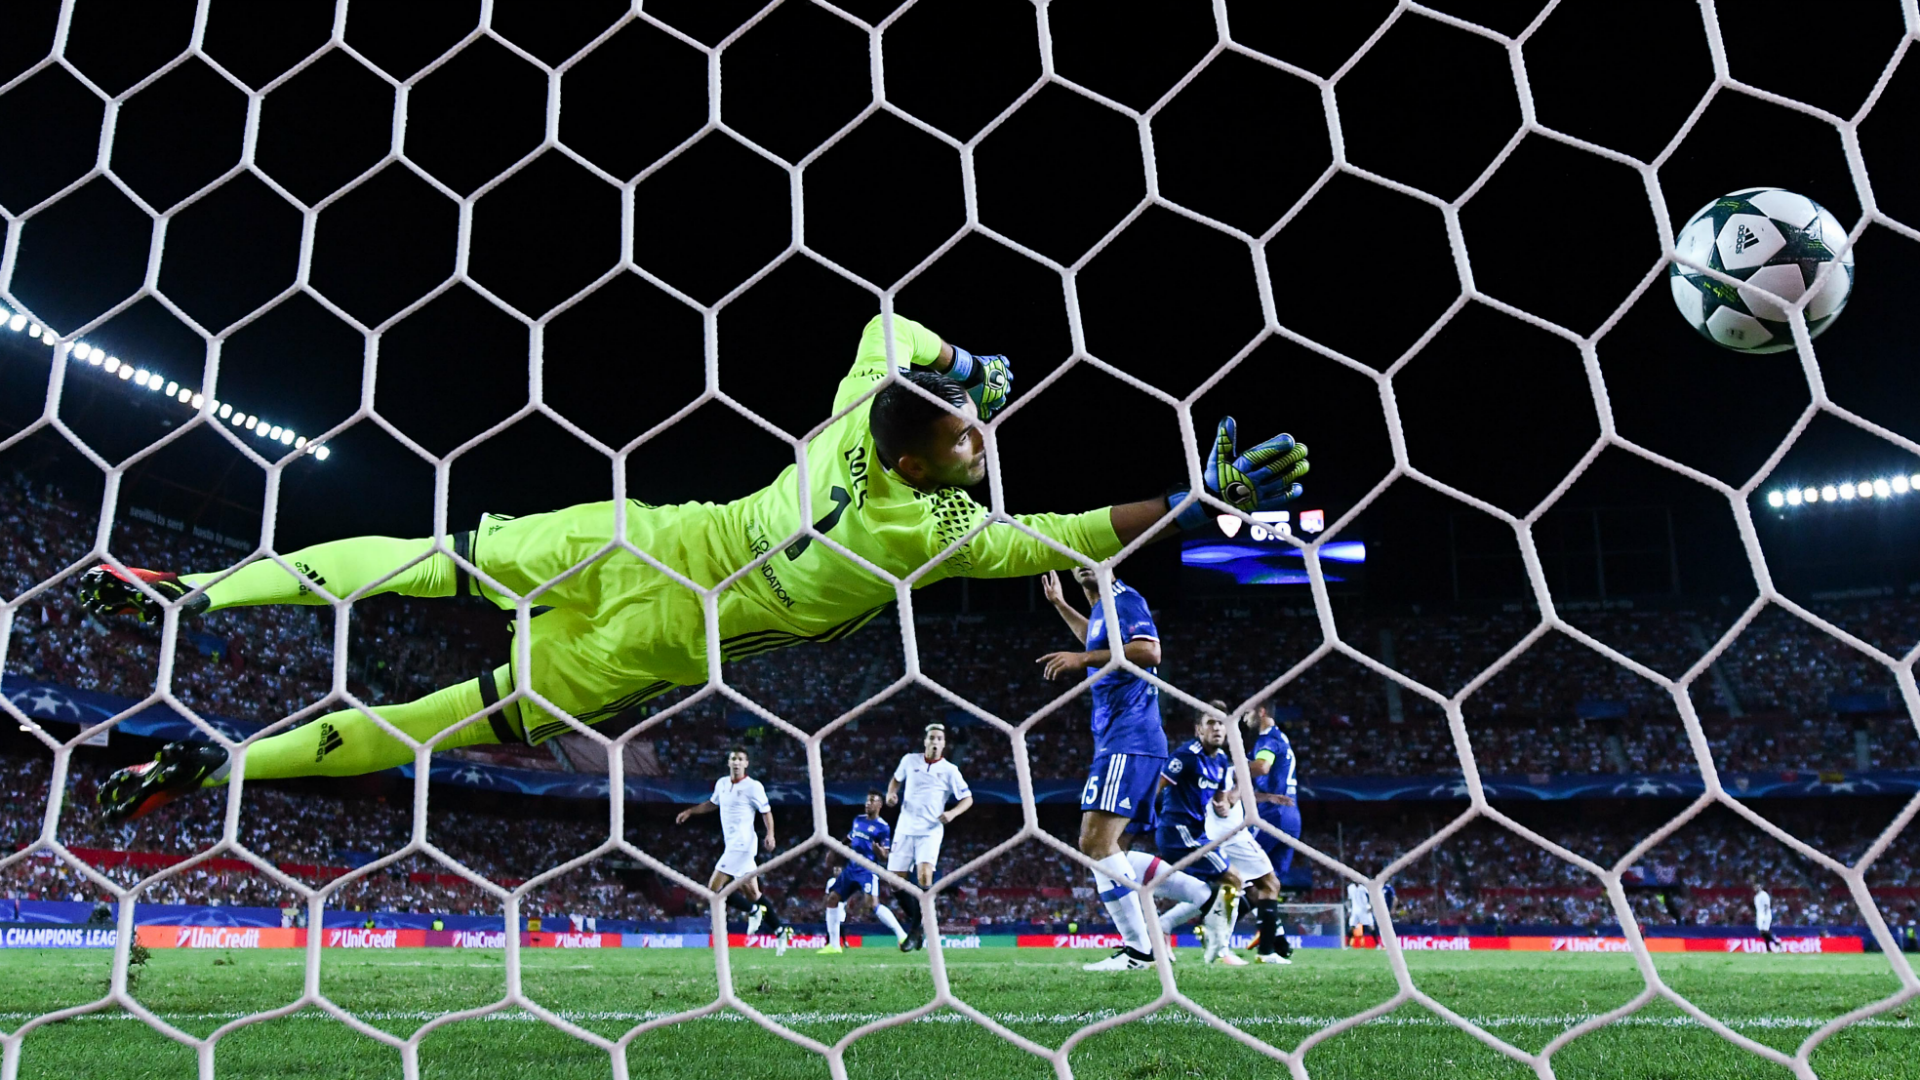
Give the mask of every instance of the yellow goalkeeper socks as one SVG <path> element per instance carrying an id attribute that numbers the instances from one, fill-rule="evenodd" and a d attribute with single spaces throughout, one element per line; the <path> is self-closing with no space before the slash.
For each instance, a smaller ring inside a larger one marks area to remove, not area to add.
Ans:
<path id="1" fill-rule="evenodd" d="M 331 713 L 309 723 L 252 744 L 245 752 L 246 776 L 250 781 L 312 776 L 344 776 L 364 774 L 413 763 L 414 751 L 357 710 L 350 709 Z M 478 680 L 468 680 L 409 703 L 381 706 L 373 710 L 395 727 L 421 743 L 485 708 Z M 497 713 L 473 721 L 437 744 L 437 750 L 501 742 L 496 726 L 517 737 L 511 722 L 494 723 Z M 507 680 L 505 667 L 480 678 L 496 679 L 496 686 Z M 227 781 L 224 770 L 205 784 L 212 787 Z"/>
<path id="2" fill-rule="evenodd" d="M 210 609 L 269 604 L 321 605 L 329 601 L 312 587 L 317 585 L 334 597 L 344 597 L 376 581 L 432 549 L 432 540 L 379 537 L 359 537 L 306 547 L 283 556 L 302 576 L 295 576 L 271 559 L 260 559 L 206 588 Z M 459 575 L 457 566 L 445 553 L 435 553 L 399 572 L 373 589 L 372 593 L 395 593 L 419 597 L 454 596 Z M 220 577 L 213 573 L 181 574 L 182 582 L 197 587 Z"/>

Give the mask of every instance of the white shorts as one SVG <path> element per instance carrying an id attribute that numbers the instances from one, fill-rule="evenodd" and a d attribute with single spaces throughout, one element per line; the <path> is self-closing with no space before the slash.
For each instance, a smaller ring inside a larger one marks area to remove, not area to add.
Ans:
<path id="1" fill-rule="evenodd" d="M 1771 917 L 1765 919 L 1756 921 L 1756 928 L 1759 932 L 1764 933 L 1770 932 L 1771 926 Z"/>
<path id="2" fill-rule="evenodd" d="M 727 846 L 715 866 L 715 872 L 726 874 L 735 879 L 742 877 L 756 867 L 756 849 L 753 845 Z"/>
<path id="3" fill-rule="evenodd" d="M 887 869 L 892 872 L 899 873 L 912 870 L 919 864 L 936 865 L 944 834 L 917 834 L 896 836 L 894 845 L 890 848 Z"/>
<path id="4" fill-rule="evenodd" d="M 1267 854 L 1248 831 L 1242 829 L 1223 842 L 1217 850 L 1228 858 L 1232 868 L 1243 882 L 1250 882 L 1274 873 L 1274 868 Z"/>

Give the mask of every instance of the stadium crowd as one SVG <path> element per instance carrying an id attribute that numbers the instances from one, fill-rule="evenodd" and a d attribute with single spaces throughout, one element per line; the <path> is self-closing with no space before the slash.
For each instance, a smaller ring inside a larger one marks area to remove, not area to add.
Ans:
<path id="1" fill-rule="evenodd" d="M 1752 889 L 1762 884 L 1773 894 L 1780 923 L 1850 925 L 1860 921 L 1833 877 L 1800 854 L 1723 809 L 1703 813 L 1644 856 L 1630 875 L 1629 900 L 1639 920 L 1650 925 L 1738 925 L 1750 922 Z M 1613 910 L 1595 880 L 1574 865 L 1481 819 L 1455 832 L 1395 878 L 1402 920 L 1418 923 L 1598 926 L 1613 921 Z M 406 846 L 412 807 L 378 798 L 348 798 L 262 784 L 246 790 L 237 838 L 247 850 L 313 887 Z M 480 808 L 440 802 L 429 807 L 427 839 L 446 855 L 497 884 L 510 887 L 599 847 L 607 839 L 605 820 L 541 815 L 582 807 L 524 797 L 512 806 Z M 943 918 L 962 924 L 1101 922 L 1083 869 L 1057 849 L 1030 838 L 957 880 L 941 902 Z M 128 885 L 158 868 L 99 853 L 144 853 L 179 858 L 203 851 L 218 842 L 224 806 L 212 798 L 177 802 L 124 826 L 102 826 L 85 808 L 104 769 L 79 761 L 70 774 L 60 839 L 115 881 Z M 530 914 L 649 920 L 703 913 L 697 898 L 669 878 L 648 871 L 628 853 L 614 850 L 533 889 L 522 906 Z M 419 851 L 341 887 L 329 904 L 341 909 L 498 914 L 496 898 Z M 1393 818 L 1356 816 L 1340 804 L 1317 804 L 1308 815 L 1304 841 L 1370 874 L 1388 865 L 1446 825 L 1429 810 Z M 296 894 L 263 871 L 222 863 L 174 872 L 149 889 L 149 902 L 286 907 Z M 1532 824 L 1544 837 L 1609 866 L 1678 807 L 1608 813 L 1603 824 L 1567 812 Z M 633 808 L 626 837 L 633 845 L 694 881 L 703 881 L 719 851 L 718 831 L 703 821 L 676 827 L 666 815 Z M 17 851 L 37 838 L 51 773 L 45 757 L 0 757 L 0 851 Z M 1843 861 L 1858 860 L 1886 822 L 1830 813 L 1830 801 L 1760 807 L 1793 835 Z M 1868 878 L 1892 923 L 1920 922 L 1920 835 L 1908 829 L 1875 861 Z M 821 846 L 768 874 L 768 887 L 790 921 L 817 921 L 823 886 L 842 860 Z M 104 894 L 69 865 L 42 854 L 0 869 L 0 897 L 95 900 Z M 1018 831 L 1016 809 L 979 807 L 949 829 L 939 868 L 950 876 Z M 1042 826 L 1069 847 L 1078 823 L 1070 807 L 1043 807 Z M 781 851 L 807 840 L 806 815 L 779 812 Z M 1334 903 L 1342 894 L 1323 873 L 1303 898 Z M 852 811 L 833 813 L 833 828 L 844 831 Z"/>

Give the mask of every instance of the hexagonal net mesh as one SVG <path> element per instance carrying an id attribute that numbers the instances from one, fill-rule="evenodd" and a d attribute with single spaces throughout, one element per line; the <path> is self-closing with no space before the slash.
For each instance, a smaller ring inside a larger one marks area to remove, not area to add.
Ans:
<path id="1" fill-rule="evenodd" d="M 1573 1026 L 1536 1053 L 1523 1050 L 1424 993 L 1411 978 L 1388 914 L 1379 929 L 1399 992 L 1377 1006 L 1323 1027 L 1290 1051 L 1267 1045 L 1180 993 L 1157 933 L 1159 996 L 1144 1007 L 1088 1025 L 1055 1049 L 1028 1040 L 952 993 L 937 934 L 929 938 L 936 997 L 918 1009 L 870 1022 L 829 1046 L 760 1013 L 736 994 L 726 947 L 713 950 L 720 994 L 705 1007 L 643 1023 L 616 1039 L 584 1029 L 522 993 L 518 939 L 505 936 L 507 995 L 486 1007 L 437 1017 L 406 1039 L 376 1028 L 320 992 L 320 935 L 308 941 L 303 995 L 281 1008 L 237 1018 L 203 1039 L 180 1031 L 129 994 L 128 965 L 136 894 L 217 855 L 244 860 L 305 902 L 316 927 L 329 897 L 345 884 L 416 852 L 428 855 L 498 899 L 513 926 L 527 891 L 600 855 L 623 851 L 709 900 L 715 934 L 725 935 L 725 901 L 622 839 L 620 798 L 610 796 L 613 839 L 512 889 L 491 882 L 433 846 L 426 837 L 430 743 L 411 740 L 347 693 L 345 648 L 334 648 L 332 703 L 342 700 L 415 749 L 414 832 L 406 847 L 318 890 L 289 876 L 237 839 L 245 769 L 235 767 L 220 844 L 131 886 L 115 882 L 68 851 L 55 835 L 74 747 L 127 713 L 62 742 L 8 701 L 4 709 L 53 753 L 53 780 L 39 841 L 0 860 L 0 869 L 48 852 L 121 901 L 110 991 L 97 1001 L 36 1017 L 0 1038 L 2 1080 L 19 1075 L 22 1040 L 39 1026 L 115 1006 L 196 1051 L 202 1076 L 212 1076 L 218 1042 L 231 1031 L 311 1006 L 400 1051 L 406 1075 L 418 1076 L 420 1040 L 456 1020 L 517 1008 L 610 1054 L 614 1076 L 627 1075 L 626 1048 L 642 1032 L 730 1009 L 823 1058 L 842 1077 L 848 1048 L 864 1035 L 950 1008 L 1070 1076 L 1069 1053 L 1087 1037 L 1167 1008 L 1183 1010 L 1306 1077 L 1305 1054 L 1323 1040 L 1413 1001 L 1503 1055 L 1548 1077 L 1556 1050 L 1664 998 L 1735 1046 L 1808 1077 L 1812 1050 L 1847 1025 L 1891 1009 L 1920 989 L 1867 890 L 1863 874 L 1920 807 L 1911 803 L 1854 865 L 1844 865 L 1757 815 L 1723 791 L 1689 688 L 1765 606 L 1776 605 L 1889 668 L 1910 714 L 1920 716 L 1912 653 L 1893 657 L 1797 604 L 1774 588 L 1748 506 L 1754 493 L 1817 414 L 1828 413 L 1915 454 L 1920 446 L 1828 398 L 1800 302 L 1785 305 L 1812 401 L 1762 468 L 1737 487 L 1640 445 L 1617 430 L 1596 345 L 1676 258 L 1672 242 L 1598 330 L 1583 335 L 1478 290 L 1459 212 L 1530 134 L 1635 170 L 1661 237 L 1674 236 L 1659 171 L 1716 96 L 1744 95 L 1801 113 L 1831 127 L 1841 141 L 1862 212 L 1846 240 L 1849 247 L 1873 223 L 1918 242 L 1920 231 L 1880 210 L 1857 132 L 1920 31 L 1915 0 L 1903 0 L 1905 35 L 1858 112 L 1845 117 L 1745 84 L 1731 75 L 1715 4 L 1700 4 L 1713 81 L 1681 130 L 1647 161 L 1552 129 L 1537 116 L 1523 47 L 1557 5 L 1551 2 L 1514 37 L 1418 4 L 1401 2 L 1332 76 L 1320 76 L 1236 41 L 1224 0 L 1212 4 L 1217 38 L 1204 57 L 1152 106 L 1138 111 L 1079 84 L 1057 71 L 1047 3 L 1034 6 L 1041 76 L 976 135 L 961 141 L 887 98 L 885 30 L 916 5 L 911 0 L 875 25 L 820 0 L 810 2 L 868 36 L 871 100 L 854 119 L 798 160 L 785 160 L 728 125 L 721 94 L 730 46 L 789 0 L 775 0 L 711 47 L 648 12 L 640 3 L 563 63 L 545 63 L 493 26 L 493 4 L 483 2 L 478 27 L 409 78 L 395 79 L 348 44 L 346 26 L 360 5 L 340 0 L 327 44 L 258 90 L 231 74 L 204 48 L 211 0 L 199 0 L 190 48 L 120 94 L 108 94 L 66 56 L 75 0 L 62 4 L 52 53 L 2 87 L 4 93 L 47 68 L 62 68 L 103 103 L 106 117 L 92 170 L 36 205 L 0 207 L 8 224 L 0 296 L 55 349 L 42 417 L 0 444 L 1 450 L 45 428 L 56 432 L 109 477 L 96 542 L 89 555 L 0 608 L 0 641 L 26 603 L 104 558 L 123 473 L 165 444 L 201 427 L 212 429 L 271 478 L 259 555 L 295 572 L 274 546 L 274 509 L 281 472 L 355 423 L 378 424 L 435 467 L 434 548 L 486 580 L 449 542 L 446 481 L 452 460 L 527 414 L 541 413 L 619 464 L 640 444 L 710 401 L 734 410 L 805 455 L 808 447 L 720 390 L 716 314 L 783 263 L 807 259 L 869 292 L 888 319 L 898 291 L 975 233 L 1049 269 L 1062 283 L 1074 352 L 1066 365 L 1098 368 L 1177 412 L 1191 479 L 1198 476 L 1192 405 L 1269 337 L 1285 338 L 1375 382 L 1384 408 L 1395 466 L 1374 490 L 1310 544 L 1293 537 L 1309 570 L 1323 641 L 1306 659 L 1278 676 L 1239 709 L 1283 688 L 1336 652 L 1444 708 L 1471 805 L 1453 822 L 1371 878 L 1256 819 L 1246 827 L 1266 829 L 1340 877 L 1364 884 L 1383 913 L 1382 884 L 1478 817 L 1496 822 L 1602 882 L 1646 986 L 1626 1004 Z M 1902 989 L 1819 1028 L 1791 1056 L 1739 1034 L 1662 982 L 1622 889 L 1624 868 L 1716 802 L 1841 878 L 1895 969 Z M 1706 794 L 1611 866 L 1600 865 L 1515 821 L 1487 802 L 1463 718 L 1462 703 L 1543 635 L 1561 631 L 1670 693 L 1706 784 Z M 1649 669 L 1559 617 L 1534 538 L 1535 523 L 1607 447 L 1616 447 L 1717 491 L 1733 513 L 1761 594 L 1707 654 L 1676 680 Z M 1425 485 L 1503 521 L 1515 535 L 1542 618 L 1530 634 L 1455 694 L 1443 694 L 1360 652 L 1338 635 L 1319 553 L 1396 479 Z M 255 163 L 264 95 L 333 53 L 347 55 L 390 85 L 398 101 L 385 165 L 397 161 L 460 208 L 454 275 L 387 321 L 369 325 L 330 300 L 310 280 L 317 215 L 373 176 L 375 167 L 319 202 L 303 202 Z M 1392 378 L 1440 329 L 1470 304 L 1487 305 L 1579 348 L 1602 432 L 1577 465 L 1532 512 L 1519 517 L 1424 473 L 1410 462 Z M 1264 248 L 1328 182 L 1343 173 L 1427 204 L 1443 214 L 1460 292 L 1443 316 L 1391 366 L 1377 371 L 1280 323 Z M 1088 352 L 1075 283 L 1086 264 L 1153 206 L 1163 208 L 1246 246 L 1266 326 L 1200 387 L 1180 398 Z M 1340 82 L 1397 21 L 1430 19 L 1497 44 L 1506 54 L 1522 120 L 1496 158 L 1461 195 L 1447 200 L 1352 164 L 1343 137 Z M 1155 160 L 1154 118 L 1211 63 L 1231 52 L 1318 89 L 1333 161 L 1285 215 L 1258 236 L 1198 213 L 1162 193 Z M 1049 85 L 1061 87 L 1136 125 L 1147 195 L 1078 260 L 1066 264 L 1010 239 L 981 220 L 974 161 L 980 142 Z M 635 273 L 703 316 L 706 391 L 652 432 L 624 448 L 607 447 L 542 401 L 540 333 L 551 320 L 622 273 Z M 897 282 L 869 282 L 811 247 L 800 195 L 809 165 L 863 121 L 883 112 L 957 151 L 963 165 L 966 224 Z M 445 457 L 428 454 L 374 411 L 372 386 L 384 331 L 456 284 L 466 286 L 533 331 L 528 406 Z M 702 303 L 665 281 L 631 239 L 636 188 L 658 169 L 706 138 L 731 138 L 790 177 L 791 240 L 784 251 L 713 304 Z M 562 154 L 620 192 L 625 229 L 619 266 L 545 313 L 519 311 L 468 274 L 475 201 L 549 152 Z M 359 408 L 344 422 L 288 451 L 293 438 L 250 441 L 225 418 L 214 395 L 224 341 L 292 295 L 308 296 L 365 337 L 368 375 Z M 697 133 L 628 180 L 614 177 L 560 140 L 561 77 L 631 21 L 641 20 L 705 56 L 709 114 Z M 136 303 L 151 298 L 205 339 L 207 363 L 192 418 L 154 446 L 115 465 L 70 431 L 59 412 L 69 362 L 88 359 L 82 337 Z M 160 287 L 169 221 L 233 177 L 251 174 L 302 215 L 298 280 L 280 296 L 224 329 L 202 327 Z M 547 81 L 544 140 L 530 153 L 464 196 L 407 159 L 407 99 L 417 82 L 481 42 L 491 42 L 541 70 Z M 15 289 L 22 236 L 40 213 L 103 176 L 155 222 L 151 255 L 139 288 L 86 324 L 55 330 Z M 111 169 L 120 105 L 174 68 L 196 58 L 229 82 L 249 101 L 242 161 L 229 172 L 171 207 L 153 207 Z M 772 869 L 815 846 L 856 857 L 827 833 L 821 741 L 876 701 L 918 684 L 1010 736 L 1027 827 L 965 868 L 979 869 L 1022 840 L 1039 838 L 1089 868 L 1091 863 L 1034 826 L 1034 790 L 1020 736 L 1073 693 L 1034 716 L 1009 720 L 983 713 L 921 672 L 912 618 L 900 619 L 908 674 L 834 723 L 808 734 L 728 686 L 717 646 L 716 596 L 759 562 L 706 589 L 629 545 L 628 550 L 703 597 L 711 655 L 709 685 L 657 719 L 709 697 L 724 697 L 806 744 L 815 831 L 810 841 L 760 869 Z M 150 699 L 193 715 L 167 688 L 180 629 L 177 604 L 165 617 L 158 689 Z M 1020 525 L 1005 514 L 995 434 L 1005 415 L 986 424 L 994 521 Z M 1230 743 L 1239 786 L 1251 798 L 1244 747 L 1236 727 Z M 887 874 L 895 888 L 920 898 L 931 921 L 937 892 Z M 1115 661 L 1198 709 L 1210 707 L 1121 658 Z M 880 576 L 887 574 L 808 527 L 773 548 L 810 535 Z M 905 613 L 917 576 L 889 580 Z M 608 753 L 611 792 L 623 791 L 622 754 Z M 516 599 L 521 629 L 540 599 L 538 590 Z M 194 716 L 208 738 L 234 750 L 241 743 Z M 316 704 L 267 728 L 266 735 L 311 717 Z M 348 597 L 331 598 L 342 636 Z M 573 725 L 609 749 L 613 742 L 577 722 Z M 1131 549 L 1097 566 L 1103 578 Z M 522 687 L 506 701 L 544 699 Z M 528 665 L 524 632 L 515 664 Z"/>

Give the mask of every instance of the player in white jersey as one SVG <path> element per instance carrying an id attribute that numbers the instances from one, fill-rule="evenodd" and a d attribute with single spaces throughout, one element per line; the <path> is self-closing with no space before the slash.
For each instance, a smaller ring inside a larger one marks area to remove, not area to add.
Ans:
<path id="1" fill-rule="evenodd" d="M 958 768 L 944 757 L 946 731 L 941 723 L 926 725 L 922 753 L 904 755 L 889 782 L 885 804 L 901 808 L 894 830 L 894 842 L 888 856 L 887 869 L 897 874 L 911 870 L 922 888 L 931 886 L 946 825 L 966 812 L 974 802 L 969 788 Z M 899 945 L 905 953 L 924 946 L 924 927 L 919 904 L 904 905 L 909 913 L 908 937 Z"/>
<path id="2" fill-rule="evenodd" d="M 680 812 L 675 824 L 683 824 L 690 818 L 719 810 L 725 847 L 710 878 L 709 888 L 718 891 L 756 867 L 756 839 L 763 850 L 772 854 L 776 846 L 774 818 L 762 782 L 747 775 L 750 758 L 744 748 L 735 748 L 728 753 L 728 775 L 718 779 L 708 800 Z M 729 897 L 728 903 L 747 908 L 747 934 L 756 934 L 766 922 L 776 937 L 776 953 L 783 955 L 791 933 L 763 894 L 757 877 L 749 878 L 741 888 Z M 756 838 L 753 820 L 758 813 L 764 825 L 764 836 Z"/>
<path id="3" fill-rule="evenodd" d="M 1753 899 L 1756 926 L 1770 953 L 1780 944 L 1771 929 L 1773 918 L 1772 898 L 1762 885 L 1755 883 Z"/>
<path id="4" fill-rule="evenodd" d="M 1238 789 L 1228 787 L 1217 790 L 1210 804 L 1205 829 L 1208 840 L 1225 839 L 1217 849 L 1241 876 L 1246 894 L 1256 903 L 1278 899 L 1280 892 L 1279 879 L 1266 853 L 1243 826 L 1245 818 Z M 1204 962 L 1220 962 L 1227 966 L 1240 966 L 1246 963 L 1232 952 L 1231 941 L 1216 942 L 1210 939 L 1206 943 Z M 1223 897 L 1228 906 L 1224 922 L 1230 935 L 1237 922 L 1240 897 L 1234 892 Z M 1260 954 L 1261 963 L 1291 964 L 1290 958 L 1277 951 Z"/>

